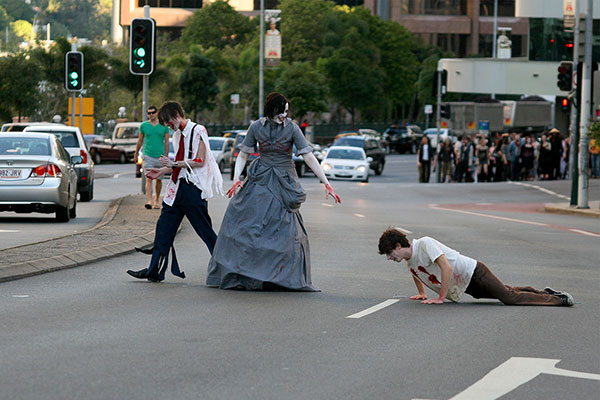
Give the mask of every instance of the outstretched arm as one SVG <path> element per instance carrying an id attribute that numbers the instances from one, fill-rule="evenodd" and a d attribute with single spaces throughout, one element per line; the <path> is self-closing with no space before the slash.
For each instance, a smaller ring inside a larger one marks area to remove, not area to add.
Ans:
<path id="1" fill-rule="evenodd" d="M 318 161 L 312 152 L 307 153 L 302 155 L 305 162 L 309 167 L 326 187 L 326 197 L 330 196 L 334 199 L 335 203 L 341 203 L 341 198 L 333 190 L 320 165 Z"/>
<path id="2" fill-rule="evenodd" d="M 240 151 L 236 160 L 234 171 L 233 183 L 232 187 L 228 190 L 227 194 L 229 198 L 235 195 L 237 191 L 242 185 L 240 179 L 241 173 L 242 173 L 248 158 L 248 153 Z"/>
<path id="3" fill-rule="evenodd" d="M 425 300 L 427 299 L 427 295 L 425 289 L 425 287 L 422 282 L 413 275 L 412 277 L 418 291 L 418 295 L 412 296 L 409 298 L 412 300 Z"/>
<path id="4" fill-rule="evenodd" d="M 440 268 L 442 276 L 441 288 L 440 291 L 438 299 L 430 299 L 422 301 L 423 304 L 442 304 L 447 293 L 449 287 L 452 274 L 452 268 L 444 254 L 440 255 L 435 261 L 435 262 Z"/>

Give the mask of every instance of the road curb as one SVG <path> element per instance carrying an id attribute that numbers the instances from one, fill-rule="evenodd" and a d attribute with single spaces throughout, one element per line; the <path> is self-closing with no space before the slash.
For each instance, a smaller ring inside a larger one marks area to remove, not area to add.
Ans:
<path id="1" fill-rule="evenodd" d="M 550 213 L 562 214 L 569 215 L 576 215 L 596 218 L 600 218 L 600 201 L 589 201 L 589 209 L 580 209 L 574 206 L 571 206 L 570 203 L 546 203 L 544 206 L 544 211 Z"/>
<path id="2" fill-rule="evenodd" d="M 44 254 L 44 248 L 52 247 L 54 243 L 58 244 L 61 241 L 83 241 L 78 245 L 82 246 L 90 242 L 84 234 L 96 231 L 103 231 L 104 236 L 117 237 L 113 234 L 123 226 L 127 227 L 127 224 L 119 223 L 115 219 L 123 209 L 123 203 L 127 200 L 131 200 L 131 204 L 136 202 L 130 195 L 112 201 L 99 223 L 91 228 L 75 234 L 67 235 L 31 244 L 17 246 L 1 250 L 0 255 L 13 250 L 28 247 L 22 251 L 33 255 L 31 259 L 14 263 L 0 265 L 0 282 L 19 279 L 54 271 L 76 267 L 117 256 L 133 252 L 137 248 L 147 248 L 153 244 L 154 229 L 147 230 L 142 233 L 134 235 L 125 240 L 119 240 L 74 251 L 67 251 L 62 254 L 36 258 L 35 254 Z M 154 225 L 154 219 L 146 217 L 146 225 Z M 142 209 L 141 202 L 138 208 Z"/>

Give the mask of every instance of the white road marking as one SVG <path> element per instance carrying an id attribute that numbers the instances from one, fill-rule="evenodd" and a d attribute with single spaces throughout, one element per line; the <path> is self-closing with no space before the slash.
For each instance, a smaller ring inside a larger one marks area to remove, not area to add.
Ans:
<path id="1" fill-rule="evenodd" d="M 116 179 L 123 175 L 129 175 L 134 173 L 128 172 L 121 172 L 123 173 L 118 173 L 113 175 L 113 178 Z"/>
<path id="2" fill-rule="evenodd" d="M 395 225 L 394 229 L 398 230 L 406 234 L 412 234 L 413 232 L 403 228 L 396 226 Z"/>
<path id="3" fill-rule="evenodd" d="M 365 216 L 361 214 L 355 213 L 354 215 L 357 217 L 361 218 L 365 218 Z"/>
<path id="4" fill-rule="evenodd" d="M 520 182 L 508 182 L 512 184 L 513 184 L 527 187 L 536 189 L 548 194 L 558 197 L 563 199 L 570 200 L 570 197 L 563 195 L 557 193 L 545 188 L 541 187 L 537 185 Z"/>
<path id="5" fill-rule="evenodd" d="M 581 234 L 594 237 L 599 237 L 600 239 L 600 234 L 595 233 L 581 230 L 577 229 L 569 229 L 569 231 L 570 231 Z"/>
<path id="6" fill-rule="evenodd" d="M 325 203 L 321 203 L 322 206 L 331 207 L 333 207 L 333 205 Z"/>
<path id="7" fill-rule="evenodd" d="M 495 400 L 501 397 L 533 379 L 541 374 L 545 374 L 595 380 L 600 381 L 600 375 L 596 374 L 573 371 L 557 368 L 555 366 L 560 360 L 555 359 L 533 358 L 511 357 L 510 359 L 488 373 L 480 380 L 476 382 L 465 390 L 451 398 L 450 400 Z"/>
<path id="8" fill-rule="evenodd" d="M 397 299 L 389 299 L 385 301 L 369 308 L 360 312 L 351 315 L 346 317 L 347 318 L 354 319 L 358 319 L 378 311 L 391 305 L 394 304 L 400 300 Z"/>
<path id="9" fill-rule="evenodd" d="M 440 210 L 457 212 L 466 214 L 470 215 L 481 216 L 489 218 L 502 220 L 507 221 L 520 223 L 546 227 L 550 226 L 548 224 L 518 219 L 498 216 L 492 215 L 473 212 L 461 210 L 439 207 L 433 205 L 429 205 L 429 208 L 434 209 Z"/>
<path id="10" fill-rule="evenodd" d="M 12 295 L 13 298 L 27 298 L 30 296 L 28 295 Z"/>
<path id="11" fill-rule="evenodd" d="M 16 233 L 21 231 L 18 230 L 4 230 L 0 229 L 0 233 Z"/>

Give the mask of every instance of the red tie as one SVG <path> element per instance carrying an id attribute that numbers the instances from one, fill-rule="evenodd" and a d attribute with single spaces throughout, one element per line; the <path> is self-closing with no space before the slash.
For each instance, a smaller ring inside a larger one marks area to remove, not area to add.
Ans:
<path id="1" fill-rule="evenodd" d="M 175 159 L 175 161 L 183 161 L 184 159 L 184 151 L 185 153 L 184 144 L 184 138 L 183 133 L 180 133 L 180 137 L 178 149 Z M 172 180 L 175 184 L 177 181 L 177 179 L 181 169 L 181 167 L 174 167 L 173 169 L 172 176 Z"/>

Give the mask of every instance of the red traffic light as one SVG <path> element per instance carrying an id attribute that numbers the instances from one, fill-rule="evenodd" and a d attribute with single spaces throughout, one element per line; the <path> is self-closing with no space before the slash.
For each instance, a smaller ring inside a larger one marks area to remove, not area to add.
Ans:
<path id="1" fill-rule="evenodd" d="M 567 98 L 563 98 L 561 104 L 562 102 L 562 106 L 564 107 L 567 107 L 569 103 Z"/>

